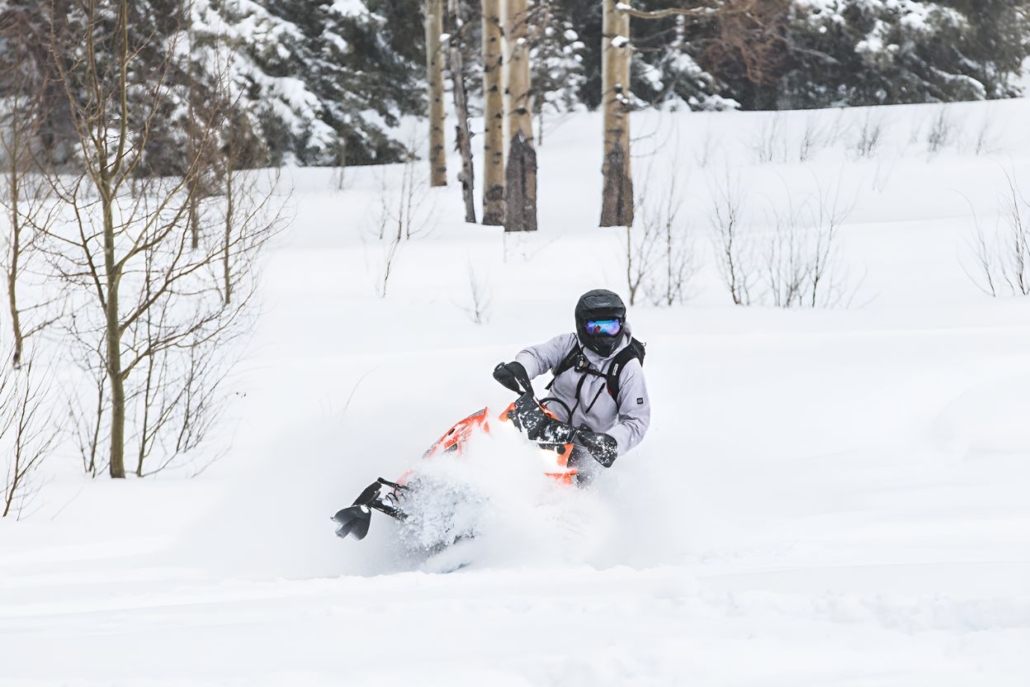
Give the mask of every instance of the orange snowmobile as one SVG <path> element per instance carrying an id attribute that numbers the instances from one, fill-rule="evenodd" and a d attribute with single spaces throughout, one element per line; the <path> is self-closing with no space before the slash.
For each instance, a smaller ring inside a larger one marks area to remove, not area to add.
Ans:
<path id="1" fill-rule="evenodd" d="M 578 430 L 560 420 L 547 407 L 547 403 L 563 403 L 559 400 L 551 398 L 537 400 L 531 385 L 524 389 L 516 387 L 512 389 L 521 395 L 495 418 L 502 423 L 510 422 L 530 441 L 542 449 L 541 454 L 544 458 L 544 474 L 564 485 L 577 484 L 579 472 L 575 466 L 581 450 L 577 440 Z M 408 519 L 409 514 L 405 509 L 406 502 L 426 486 L 421 484 L 414 470 L 410 470 L 394 482 L 380 478 L 363 490 L 352 505 L 337 512 L 332 518 L 337 524 L 336 534 L 342 538 L 351 536 L 361 541 L 369 531 L 372 510 L 378 511 L 402 522 Z M 488 409 L 483 409 L 458 422 L 452 427 L 423 454 L 423 461 L 448 453 L 461 455 L 472 437 L 491 433 L 491 424 L 495 419 Z"/>

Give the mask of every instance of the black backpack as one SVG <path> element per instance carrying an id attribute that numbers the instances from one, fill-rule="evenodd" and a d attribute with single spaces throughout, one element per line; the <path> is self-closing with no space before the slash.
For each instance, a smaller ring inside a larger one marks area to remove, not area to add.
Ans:
<path id="1" fill-rule="evenodd" d="M 646 344 L 632 337 L 629 345 L 618 353 L 613 360 L 608 372 L 604 374 L 608 391 L 612 398 L 618 401 L 619 388 L 619 381 L 622 371 L 631 360 L 635 359 L 639 361 L 642 367 L 644 361 Z M 581 347 L 578 342 L 553 371 L 553 379 L 545 388 L 549 390 L 558 376 L 570 369 L 577 367 L 584 355 Z M 603 374 L 590 370 L 586 371 L 599 376 Z"/>

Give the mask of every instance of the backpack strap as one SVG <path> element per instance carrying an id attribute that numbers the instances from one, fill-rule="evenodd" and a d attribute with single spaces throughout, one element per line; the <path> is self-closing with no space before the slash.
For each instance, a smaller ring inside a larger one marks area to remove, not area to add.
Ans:
<path id="1" fill-rule="evenodd" d="M 576 362 L 582 354 L 582 349 L 577 342 L 565 357 L 553 371 L 553 376 L 551 382 L 544 388 L 549 391 L 559 375 L 572 368 L 576 365 Z"/>
<path id="2" fill-rule="evenodd" d="M 630 361 L 636 359 L 642 366 L 645 353 L 644 348 L 645 344 L 633 338 L 628 345 L 616 355 L 612 362 L 606 375 L 607 387 L 610 394 L 617 403 L 620 389 L 619 385 L 621 374 Z"/>
<path id="3" fill-rule="evenodd" d="M 606 385 L 610 396 L 618 402 L 618 396 L 620 389 L 619 380 L 622 372 L 631 360 L 636 359 L 642 366 L 645 354 L 645 344 L 632 337 L 629 345 L 617 354 L 609 367 L 608 372 L 602 375 L 606 378 Z M 575 367 L 578 360 L 583 354 L 581 346 L 577 343 L 554 370 L 551 382 L 545 388 L 550 390 L 558 376 L 566 371 Z M 589 369 L 590 373 L 600 376 L 603 374 Z"/>

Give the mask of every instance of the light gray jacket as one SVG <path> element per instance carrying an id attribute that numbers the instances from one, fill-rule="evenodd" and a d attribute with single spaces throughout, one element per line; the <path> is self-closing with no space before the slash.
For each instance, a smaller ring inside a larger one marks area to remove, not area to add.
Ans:
<path id="1" fill-rule="evenodd" d="M 569 369 L 557 377 L 548 395 L 555 397 L 566 403 L 573 412 L 570 419 L 560 404 L 549 404 L 548 408 L 561 420 L 577 427 L 586 427 L 592 431 L 606 433 L 617 441 L 619 456 L 635 447 L 644 437 L 650 423 L 650 404 L 640 361 L 633 359 L 624 367 L 619 380 L 619 396 L 616 402 L 607 391 L 605 377 Z M 549 371 L 553 371 L 578 343 L 577 334 L 567 333 L 556 337 L 540 345 L 528 347 L 516 356 L 516 361 L 523 365 L 531 379 Z M 631 333 L 627 325 L 624 341 L 611 356 L 604 358 L 583 346 L 583 351 L 592 369 L 604 373 L 608 371 L 617 353 L 629 345 Z"/>

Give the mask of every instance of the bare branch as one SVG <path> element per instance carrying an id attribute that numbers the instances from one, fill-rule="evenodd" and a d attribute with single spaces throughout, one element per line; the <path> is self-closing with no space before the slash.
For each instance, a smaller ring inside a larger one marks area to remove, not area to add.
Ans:
<path id="1" fill-rule="evenodd" d="M 30 359 L 18 372 L 0 369 L 0 458 L 5 463 L 3 490 L 0 494 L 0 517 L 22 517 L 41 488 L 35 475 L 44 461 L 52 452 L 62 430 L 60 422 L 49 413 L 52 409 L 49 379 L 40 379 Z"/>
<path id="2" fill-rule="evenodd" d="M 665 8 L 660 10 L 650 11 L 638 10 L 627 4 L 619 2 L 616 6 L 616 10 L 631 17 L 640 19 L 655 20 L 676 16 L 701 17 L 709 17 L 714 16 L 721 11 L 717 8 L 708 6 L 691 8 Z"/>

